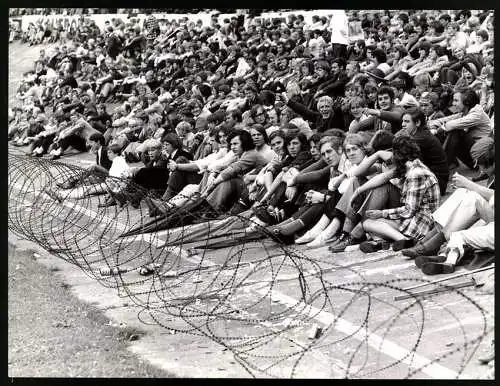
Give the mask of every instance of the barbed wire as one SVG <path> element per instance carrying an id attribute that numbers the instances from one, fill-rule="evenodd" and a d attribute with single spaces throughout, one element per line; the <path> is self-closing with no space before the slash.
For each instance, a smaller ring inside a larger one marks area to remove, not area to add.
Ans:
<path id="1" fill-rule="evenodd" d="M 194 199 L 183 209 L 170 209 L 166 215 L 152 220 L 144 206 L 133 210 L 128 205 L 103 206 L 104 195 L 94 195 L 96 184 L 103 191 L 132 182 L 93 176 L 82 180 L 83 168 L 61 162 L 9 154 L 9 185 L 8 218 L 9 228 L 17 235 L 36 243 L 56 256 L 76 266 L 104 286 L 116 289 L 119 296 L 127 298 L 139 307 L 138 318 L 142 323 L 158 325 L 173 333 L 189 334 L 211 340 L 232 353 L 236 361 L 252 376 L 288 377 L 321 376 L 340 378 L 382 378 L 397 374 L 402 378 L 416 378 L 442 371 L 459 378 L 483 340 L 494 329 L 489 324 L 489 313 L 464 291 L 443 283 L 435 284 L 436 289 L 447 288 L 446 294 L 413 295 L 404 301 L 393 302 L 395 296 L 412 293 L 406 286 L 427 281 L 413 277 L 393 279 L 384 282 L 368 281 L 359 268 L 371 261 L 382 261 L 385 257 L 345 265 L 280 243 L 263 227 L 252 233 L 245 231 L 251 221 L 244 215 L 228 216 L 221 213 L 217 220 L 203 221 L 205 213 Z M 451 345 L 429 326 L 429 321 L 454 322 Z M 57 184 L 80 179 L 78 200 L 70 190 L 59 189 Z M 476 318 L 478 327 L 468 331 L 457 312 Z M 357 279 L 333 284 L 327 279 L 333 271 L 336 277 L 353 277 Z M 139 269 L 148 265 L 154 267 L 149 276 L 140 276 Z M 139 186 L 133 186 L 133 190 L 148 198 L 151 194 Z M 435 357 L 426 359 L 424 352 L 435 352 Z M 225 248 L 223 254 L 213 252 L 218 248 Z"/>

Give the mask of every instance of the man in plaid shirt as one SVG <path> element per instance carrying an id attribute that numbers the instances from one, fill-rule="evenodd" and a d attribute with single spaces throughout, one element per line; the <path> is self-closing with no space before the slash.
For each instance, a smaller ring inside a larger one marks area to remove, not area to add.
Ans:
<path id="1" fill-rule="evenodd" d="M 436 176 L 419 160 L 420 150 L 411 137 L 404 135 L 397 135 L 393 142 L 393 158 L 396 165 L 395 176 L 403 178 L 401 197 L 402 206 L 396 208 L 380 210 L 369 210 L 365 213 L 367 218 L 363 223 L 364 230 L 373 236 L 377 236 L 386 239 L 394 240 L 393 249 L 398 250 L 411 246 L 417 241 L 425 236 L 431 229 L 434 223 L 432 213 L 438 208 L 440 197 L 440 190 Z"/>

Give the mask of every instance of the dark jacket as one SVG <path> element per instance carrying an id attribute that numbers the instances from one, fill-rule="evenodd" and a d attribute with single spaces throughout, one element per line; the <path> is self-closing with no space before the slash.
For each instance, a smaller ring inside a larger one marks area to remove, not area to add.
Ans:
<path id="1" fill-rule="evenodd" d="M 442 196 L 446 191 L 446 189 L 449 178 L 449 172 L 446 154 L 439 140 L 427 129 L 425 129 L 415 134 L 413 137 L 415 141 L 419 146 L 421 150 L 421 160 L 434 174 L 438 180 L 440 189 Z"/>
<path id="2" fill-rule="evenodd" d="M 108 150 L 107 146 L 102 146 L 101 149 L 101 155 L 100 160 L 97 152 L 96 155 L 96 164 L 103 167 L 107 170 L 109 170 L 111 166 L 112 162 L 108 157 Z"/>
<path id="3" fill-rule="evenodd" d="M 303 118 L 312 122 L 311 129 L 316 132 L 321 133 L 329 129 L 333 128 L 337 128 L 345 131 L 345 125 L 342 111 L 339 109 L 334 109 L 330 117 L 325 120 L 319 112 L 311 110 L 306 107 L 300 103 L 292 100 L 289 100 L 287 105 L 293 110 L 302 116 Z"/>
<path id="4" fill-rule="evenodd" d="M 345 91 L 345 85 L 348 83 L 349 79 L 346 73 L 342 71 L 338 75 L 333 77 L 319 86 L 318 90 L 331 97 L 334 99 L 339 96 L 343 96 Z"/>
<path id="5" fill-rule="evenodd" d="M 189 160 L 193 160 L 193 155 L 189 152 L 183 149 L 178 149 L 175 154 L 173 158 L 172 158 L 169 156 L 167 160 L 167 161 L 171 159 L 174 161 L 177 161 L 182 157 L 186 158 L 189 162 Z"/>

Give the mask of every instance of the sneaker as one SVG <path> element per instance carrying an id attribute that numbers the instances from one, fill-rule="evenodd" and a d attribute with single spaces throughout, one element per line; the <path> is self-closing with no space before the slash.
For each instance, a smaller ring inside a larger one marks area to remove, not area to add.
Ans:
<path id="1" fill-rule="evenodd" d="M 345 251 L 346 247 L 352 245 L 354 245 L 353 239 L 351 235 L 346 233 L 342 233 L 339 237 L 338 240 L 336 240 L 334 244 L 329 247 L 329 251 L 336 253 Z"/>
<path id="2" fill-rule="evenodd" d="M 367 253 L 372 253 L 377 251 L 389 249 L 390 245 L 389 241 L 383 240 L 373 240 L 369 241 L 365 241 L 361 243 L 359 248 L 362 252 Z"/>

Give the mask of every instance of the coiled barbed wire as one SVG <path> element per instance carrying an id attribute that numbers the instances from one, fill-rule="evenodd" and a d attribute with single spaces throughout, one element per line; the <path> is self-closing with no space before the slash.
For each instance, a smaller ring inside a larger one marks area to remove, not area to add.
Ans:
<path id="1" fill-rule="evenodd" d="M 488 319 L 492 316 L 463 290 L 455 290 L 443 283 L 435 286 L 448 289 L 445 301 L 439 294 L 412 297 L 398 303 L 391 300 L 397 295 L 413 293 L 405 287 L 426 280 L 411 277 L 380 282 L 369 281 L 356 269 L 368 262 L 344 265 L 275 241 L 264 227 L 252 234 L 245 232 L 250 220 L 242 215 L 196 224 L 166 228 L 163 219 L 151 220 L 144 206 L 134 210 L 128 206 L 99 207 L 104 201 L 103 195 L 86 195 L 81 199 L 71 199 L 69 194 L 62 192 L 59 199 L 50 194 L 60 183 L 78 178 L 84 170 L 79 167 L 61 162 L 9 154 L 9 193 L 8 214 L 9 228 L 16 234 L 38 244 L 55 255 L 81 268 L 83 272 L 108 287 L 116 288 L 120 296 L 128 298 L 140 308 L 138 316 L 143 323 L 153 323 L 174 332 L 208 338 L 233 353 L 235 360 L 252 376 L 290 377 L 317 376 L 353 378 L 385 377 L 396 368 L 402 379 L 433 375 L 445 368 L 446 377 L 460 376 L 486 335 L 493 331 Z M 454 344 L 436 348 L 443 342 L 427 324 L 428 320 L 440 320 L 456 323 Z M 462 324 L 453 304 L 460 304 L 461 313 L 477 318 L 480 327 L 469 332 Z M 82 181 L 78 189 L 90 192 L 93 185 L 102 184 L 105 190 L 113 179 L 92 178 Z M 338 283 L 329 283 L 327 272 L 337 272 L 336 277 L 353 277 L 357 279 Z M 179 223 L 188 215 L 195 219 L 204 213 L 176 211 Z M 147 263 L 155 267 L 150 276 L 140 276 L 137 271 Z M 320 336 L 309 337 L 311 326 L 322 328 Z M 428 352 L 431 345 L 436 356 L 427 360 L 422 353 Z M 223 256 L 211 250 L 225 245 Z M 161 223 L 163 230 L 153 232 L 154 225 Z M 116 275 L 102 275 L 103 267 Z"/>

